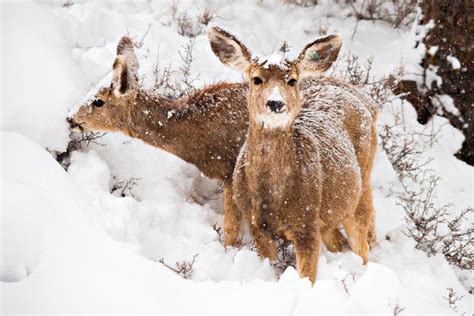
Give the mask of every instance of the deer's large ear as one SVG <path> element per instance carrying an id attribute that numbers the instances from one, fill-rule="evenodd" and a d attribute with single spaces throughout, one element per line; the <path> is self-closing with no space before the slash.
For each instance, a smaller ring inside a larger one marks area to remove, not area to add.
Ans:
<path id="1" fill-rule="evenodd" d="M 135 54 L 132 38 L 124 36 L 119 42 L 117 48 L 117 56 L 113 65 L 113 76 L 112 83 L 115 95 L 124 95 L 136 89 L 138 85 L 138 69 L 139 67 L 138 60 Z"/>
<path id="2" fill-rule="evenodd" d="M 216 26 L 211 26 L 208 30 L 208 35 L 210 42 L 211 48 L 214 53 L 222 63 L 237 71 L 245 72 L 250 65 L 251 54 L 245 46 L 234 36 Z"/>
<path id="3" fill-rule="evenodd" d="M 305 77 L 314 74 L 321 73 L 327 70 L 337 58 L 339 52 L 342 45 L 342 37 L 338 34 L 333 34 L 320 38 L 309 44 L 304 48 L 297 59 L 300 71 L 300 76 Z"/>

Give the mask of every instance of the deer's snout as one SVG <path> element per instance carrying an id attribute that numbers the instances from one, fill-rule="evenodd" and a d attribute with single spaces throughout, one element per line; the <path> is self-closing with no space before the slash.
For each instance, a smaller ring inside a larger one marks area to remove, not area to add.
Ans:
<path id="1" fill-rule="evenodd" d="M 286 104 L 282 101 L 278 100 L 268 100 L 266 104 L 267 108 L 269 108 L 271 112 L 280 113 L 284 109 L 285 105 Z"/>
<path id="2" fill-rule="evenodd" d="M 84 130 L 82 126 L 77 122 L 75 121 L 73 117 L 67 117 L 66 119 L 69 124 L 70 129 L 73 131 L 82 131 Z"/>

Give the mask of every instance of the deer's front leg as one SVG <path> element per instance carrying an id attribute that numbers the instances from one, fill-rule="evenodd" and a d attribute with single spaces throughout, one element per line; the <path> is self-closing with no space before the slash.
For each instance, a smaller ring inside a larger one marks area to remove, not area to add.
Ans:
<path id="1" fill-rule="evenodd" d="M 235 246 L 238 240 L 240 232 L 241 224 L 241 215 L 233 200 L 233 192 L 231 183 L 226 184 L 224 186 L 224 240 L 225 246 Z"/>
<path id="2" fill-rule="evenodd" d="M 267 229 L 260 219 L 257 212 L 256 213 L 254 209 L 251 214 L 251 218 L 249 227 L 251 232 L 258 252 L 261 258 L 268 258 L 272 261 L 277 259 L 277 246 L 271 234 Z"/>
<path id="3" fill-rule="evenodd" d="M 277 259 L 276 243 L 271 236 L 267 231 L 262 230 L 262 228 L 255 225 L 250 225 L 250 229 L 258 252 L 261 258 L 268 258 L 272 261 Z"/>
<path id="4" fill-rule="evenodd" d="M 295 236 L 293 241 L 294 243 L 296 258 L 296 264 L 298 275 L 299 273 L 300 278 L 308 277 L 313 285 L 316 279 L 317 267 L 320 251 L 320 243 L 321 237 L 318 230 L 307 234 L 299 234 Z"/>

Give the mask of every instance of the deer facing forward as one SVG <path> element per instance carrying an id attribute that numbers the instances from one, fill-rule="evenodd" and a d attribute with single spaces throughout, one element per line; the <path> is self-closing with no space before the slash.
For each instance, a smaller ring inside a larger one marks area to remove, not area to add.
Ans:
<path id="1" fill-rule="evenodd" d="M 246 141 L 241 149 L 233 175 L 234 199 L 238 209 L 248 223 L 259 253 L 263 257 L 276 259 L 276 239 L 281 238 L 294 242 L 297 270 L 300 276 L 315 281 L 321 239 L 330 250 L 341 250 L 341 236 L 337 228 L 342 225 L 347 233 L 351 249 L 367 264 L 370 238 L 369 231 L 373 231 L 373 216 L 372 197 L 369 178 L 376 146 L 376 134 L 375 125 L 377 110 L 372 101 L 353 87 L 338 80 L 320 75 L 336 60 L 342 42 L 340 36 L 335 34 L 321 38 L 306 46 L 296 60 L 291 61 L 276 55 L 258 59 L 252 57 L 247 49 L 236 37 L 215 26 L 207 30 L 212 50 L 222 63 L 245 74 L 249 82 L 248 100 L 249 128 Z"/>

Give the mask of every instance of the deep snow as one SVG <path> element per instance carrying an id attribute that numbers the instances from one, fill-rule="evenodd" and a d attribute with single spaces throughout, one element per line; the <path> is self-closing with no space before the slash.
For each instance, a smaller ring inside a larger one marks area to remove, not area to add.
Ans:
<path id="1" fill-rule="evenodd" d="M 144 85 L 151 87 L 158 49 L 160 66 L 170 63 L 175 71 L 180 65 L 179 50 L 188 40 L 177 33 L 177 26 L 171 15 L 171 1 L 85 3 L 78 1 L 66 9 L 61 2 L 41 1 L 37 3 L 2 3 L 2 99 L 1 103 L 2 149 L 1 261 L 0 272 L 2 313 L 97 312 L 261 312 L 392 313 L 397 304 L 405 309 L 402 314 L 472 314 L 472 297 L 458 280 L 458 276 L 441 255 L 430 257 L 414 248 L 414 242 L 403 235 L 403 212 L 389 192 L 399 182 L 383 150 L 377 153 L 373 181 L 379 245 L 371 251 L 369 264 L 364 268 L 359 257 L 349 251 L 333 254 L 323 250 L 314 287 L 306 280 L 300 280 L 292 267 L 279 276 L 268 260 L 261 260 L 250 247 L 224 249 L 213 226 L 222 224 L 222 194 L 215 194 L 219 185 L 202 176 L 196 168 L 163 151 L 117 134 L 109 134 L 99 140 L 104 146 L 91 144 L 86 152 L 73 152 L 70 167 L 66 173 L 45 149 L 62 151 L 66 148 L 70 133 L 65 118 L 90 92 L 108 81 L 118 39 L 127 32 L 139 39 L 152 24 L 141 48 L 137 49 Z M 189 9 L 189 16 L 195 15 L 206 5 L 217 14 L 216 23 L 238 36 L 255 54 L 271 54 L 286 38 L 291 46 L 290 56 L 296 56 L 304 45 L 319 36 L 317 29 L 322 23 L 329 33 L 337 31 L 344 37 L 343 52 L 356 54 L 363 60 L 374 56 L 374 75 L 381 76 L 396 68 L 401 58 L 408 63 L 415 61 L 419 53 L 411 49 L 415 30 L 394 30 L 384 23 L 360 22 L 355 37 L 350 40 L 355 22 L 337 5 L 326 3 L 307 8 L 280 5 L 273 1 L 254 2 L 210 1 L 204 3 L 181 1 L 179 11 Z M 426 127 L 417 125 L 412 108 L 396 101 L 383 109 L 379 125 L 390 123 L 392 111 L 403 109 L 408 128 L 419 131 L 441 128 L 441 139 L 423 155 L 434 159 L 430 166 L 442 178 L 437 193 L 440 204 L 452 203 L 452 215 L 473 204 L 473 169 L 451 156 L 460 146 L 463 137 L 443 119 L 436 118 Z M 242 80 L 241 75 L 222 66 L 211 51 L 205 33 L 197 37 L 192 73 L 198 86 L 221 80 Z M 187 281 L 159 263 L 160 258 L 172 266 L 176 261 L 191 260 L 196 255 L 192 277 Z M 132 196 L 121 197 L 118 191 L 110 193 L 114 184 L 136 178 Z M 465 296 L 454 311 L 445 300 L 448 287 Z"/>

